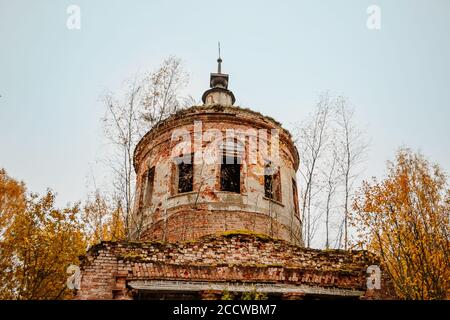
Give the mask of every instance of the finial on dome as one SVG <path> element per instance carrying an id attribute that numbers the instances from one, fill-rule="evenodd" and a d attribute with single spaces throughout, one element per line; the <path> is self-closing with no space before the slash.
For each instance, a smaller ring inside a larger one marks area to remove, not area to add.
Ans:
<path id="1" fill-rule="evenodd" d="M 217 73 L 211 73 L 210 78 L 210 89 L 204 92 L 202 99 L 203 103 L 207 105 L 212 105 L 216 104 L 223 105 L 233 105 L 235 101 L 235 98 L 232 92 L 228 89 L 228 85 L 229 75 L 221 73 L 221 64 L 222 62 L 220 48 L 220 42 L 218 42 L 218 50 L 219 56 L 217 60 L 218 64 L 218 69 Z"/>

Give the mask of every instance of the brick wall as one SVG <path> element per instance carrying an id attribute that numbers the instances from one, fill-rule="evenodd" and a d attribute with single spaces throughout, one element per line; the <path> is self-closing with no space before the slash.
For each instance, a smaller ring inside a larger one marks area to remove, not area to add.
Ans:
<path id="1" fill-rule="evenodd" d="M 167 221 L 162 219 L 157 222 L 152 224 L 141 237 L 142 240 L 150 241 L 155 240 L 164 240 L 170 242 L 192 240 L 208 235 L 233 230 L 248 230 L 293 242 L 293 235 L 290 230 L 265 214 L 256 212 L 234 211 L 216 211 L 198 210 L 186 209 L 188 210 L 178 212 L 170 217 Z"/>
<path id="2" fill-rule="evenodd" d="M 172 243 L 152 242 L 139 243 L 127 242 L 104 242 L 90 249 L 81 264 L 82 275 L 81 288 L 77 294 L 76 299 L 124 299 L 132 297 L 126 282 L 134 280 L 168 280 L 254 282 L 279 283 L 310 286 L 320 288 L 329 288 L 366 291 L 364 298 L 368 299 L 385 298 L 389 297 L 388 283 L 384 277 L 381 290 L 366 290 L 366 268 L 377 260 L 365 251 L 319 250 L 307 249 L 261 235 L 230 232 L 219 236 L 207 236 L 197 241 Z"/>

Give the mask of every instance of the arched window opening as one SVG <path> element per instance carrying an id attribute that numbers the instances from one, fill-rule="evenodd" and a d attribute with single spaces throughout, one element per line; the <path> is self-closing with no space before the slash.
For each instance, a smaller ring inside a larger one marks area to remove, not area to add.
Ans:
<path id="1" fill-rule="evenodd" d="M 292 183 L 294 207 L 294 211 L 297 217 L 300 219 L 299 210 L 298 193 L 297 188 L 297 184 L 295 179 L 292 179 Z"/>
<path id="2" fill-rule="evenodd" d="M 226 139 L 222 144 L 220 149 L 221 151 L 221 159 L 220 182 L 220 187 L 222 191 L 227 191 L 231 192 L 240 193 L 241 179 L 241 165 L 244 152 L 244 146 L 236 139 Z"/>
<path id="3" fill-rule="evenodd" d="M 275 167 L 271 161 L 265 161 L 264 174 L 264 181 L 265 197 L 274 201 L 281 202 L 281 183 L 280 172 L 279 167 Z"/>
<path id="4" fill-rule="evenodd" d="M 193 179 L 194 173 L 193 158 L 194 154 L 184 155 L 176 159 L 177 167 L 177 189 L 178 193 L 184 193 L 193 191 Z"/>
<path id="5" fill-rule="evenodd" d="M 150 207 L 152 202 L 153 191 L 154 187 L 154 180 L 155 168 L 153 167 L 149 168 L 144 177 L 145 181 L 144 187 L 143 198 L 143 206 L 146 207 Z"/>

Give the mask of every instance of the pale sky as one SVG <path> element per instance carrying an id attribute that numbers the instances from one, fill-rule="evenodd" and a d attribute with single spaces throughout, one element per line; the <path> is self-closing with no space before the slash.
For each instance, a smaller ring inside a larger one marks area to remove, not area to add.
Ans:
<path id="1" fill-rule="evenodd" d="M 237 104 L 273 117 L 290 129 L 293 122 L 302 120 L 312 109 L 320 93 L 326 90 L 349 97 L 355 108 L 360 127 L 365 129 L 372 142 L 363 177 L 382 176 L 385 171 L 385 161 L 391 159 L 399 146 L 405 145 L 421 152 L 450 172 L 450 1 L 446 0 L 262 1 L 197 1 L 27 0 L 0 0 L 0 166 L 16 179 L 25 181 L 31 191 L 43 193 L 48 186 L 57 192 L 59 204 L 85 199 L 87 176 L 102 174 L 98 161 L 103 149 L 100 118 L 105 110 L 99 99 L 106 90 L 118 90 L 122 82 L 137 72 L 154 69 L 166 56 L 175 55 L 182 59 L 191 75 L 189 93 L 199 100 L 209 84 L 209 73 L 216 69 L 217 41 L 222 43 L 223 72 L 230 73 L 230 87 L 237 99 Z M 67 6 L 75 4 L 81 8 L 81 30 L 70 30 L 66 28 Z M 377 4 L 381 10 L 381 30 L 369 30 L 366 25 L 368 5 Z"/>

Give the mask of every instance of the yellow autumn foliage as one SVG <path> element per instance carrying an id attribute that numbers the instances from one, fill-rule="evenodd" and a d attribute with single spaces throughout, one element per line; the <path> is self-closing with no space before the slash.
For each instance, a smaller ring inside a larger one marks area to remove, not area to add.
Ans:
<path id="1" fill-rule="evenodd" d="M 62 299 L 70 297 L 71 293 L 66 289 L 67 267 L 71 264 L 79 264 L 78 257 L 84 253 L 86 246 L 83 228 L 78 218 L 79 210 L 78 205 L 62 209 L 58 209 L 54 207 L 55 195 L 50 190 L 42 197 L 26 194 L 25 186 L 9 177 L 4 170 L 0 170 L 0 299 Z"/>
<path id="2" fill-rule="evenodd" d="M 400 149 L 397 154 L 395 163 L 388 163 L 388 173 L 386 178 L 380 182 L 375 179 L 371 182 L 364 182 L 362 187 L 354 203 L 355 214 L 352 218 L 352 223 L 358 228 L 359 243 L 379 255 L 386 270 L 392 278 L 398 296 L 403 299 L 445 299 L 449 297 L 450 266 L 449 261 L 450 246 L 449 229 L 450 195 L 446 176 L 438 165 L 432 165 L 420 154 L 416 154 L 407 149 Z"/>
<path id="3" fill-rule="evenodd" d="M 93 199 L 89 199 L 81 209 L 79 204 L 60 209 L 55 207 L 55 194 L 50 190 L 42 197 L 28 193 L 24 183 L 19 182 L 8 176 L 5 170 L 0 169 L 0 299 L 70 299 L 73 295 L 71 291 L 66 288 L 67 272 L 67 267 L 72 264 L 79 265 L 79 257 L 85 254 L 87 248 L 102 241 L 117 241 L 125 238 L 125 225 L 120 204 L 112 205 L 97 191 Z"/>

